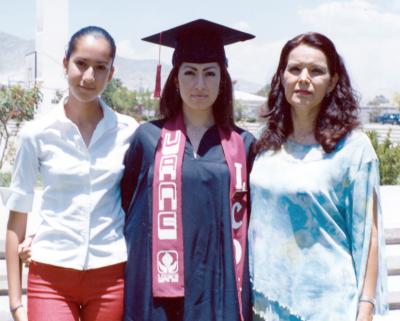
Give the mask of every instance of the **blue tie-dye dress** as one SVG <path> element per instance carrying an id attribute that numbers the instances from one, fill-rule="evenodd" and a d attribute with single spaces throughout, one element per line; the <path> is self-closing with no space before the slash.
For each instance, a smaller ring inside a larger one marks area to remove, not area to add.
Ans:
<path id="1" fill-rule="evenodd" d="M 260 154 L 255 160 L 250 178 L 252 208 L 249 230 L 249 250 L 254 316 L 255 320 L 267 320 L 356 321 L 358 298 L 362 290 L 370 239 L 373 209 L 373 191 L 375 190 L 379 199 L 379 178 L 377 157 L 367 136 L 360 131 L 356 130 L 339 142 L 336 149 L 330 153 L 325 153 L 320 145 L 302 145 L 288 140 L 278 152 L 267 151 Z M 382 313 L 388 309 L 384 299 L 386 291 L 386 270 L 383 245 L 382 220 L 378 203 L 379 265 L 379 275 L 377 287 L 377 312 Z"/>

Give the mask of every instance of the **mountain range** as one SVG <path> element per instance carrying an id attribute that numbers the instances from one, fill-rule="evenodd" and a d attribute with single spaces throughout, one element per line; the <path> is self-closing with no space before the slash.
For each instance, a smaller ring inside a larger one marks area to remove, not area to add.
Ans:
<path id="1" fill-rule="evenodd" d="M 19 38 L 15 36 L 0 32 L 0 83 L 6 83 L 24 80 L 25 78 L 25 55 L 30 52 L 34 50 L 35 45 L 33 40 L 26 40 Z"/>
<path id="2" fill-rule="evenodd" d="M 18 82 L 24 80 L 26 75 L 25 64 L 25 55 L 34 50 L 35 44 L 34 40 L 26 40 L 0 31 L 0 84 L 5 84 Z M 157 60 L 145 60 L 131 59 L 117 56 L 115 60 L 115 66 L 116 70 L 115 77 L 120 79 L 130 90 L 138 89 L 153 89 L 155 84 L 155 79 Z M 262 86 L 262 85 L 241 79 L 235 79 L 235 89 L 251 93 L 257 92 Z M 162 64 L 162 82 L 164 82 L 168 74 L 171 69 L 171 65 L 166 64 Z"/>

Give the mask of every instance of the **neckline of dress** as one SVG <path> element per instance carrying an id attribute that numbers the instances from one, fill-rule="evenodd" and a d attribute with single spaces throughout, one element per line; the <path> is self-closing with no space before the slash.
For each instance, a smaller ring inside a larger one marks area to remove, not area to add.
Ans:
<path id="1" fill-rule="evenodd" d="M 316 143 L 312 144 L 302 144 L 294 141 L 289 138 L 282 147 L 282 153 L 286 159 L 292 162 L 301 163 L 305 163 L 312 162 L 320 160 L 324 158 L 324 152 L 320 144 Z"/>
<path id="2" fill-rule="evenodd" d="M 286 142 L 294 146 L 298 146 L 304 148 L 320 147 L 320 144 L 318 143 L 301 143 L 297 142 L 292 139 L 288 138 Z"/>

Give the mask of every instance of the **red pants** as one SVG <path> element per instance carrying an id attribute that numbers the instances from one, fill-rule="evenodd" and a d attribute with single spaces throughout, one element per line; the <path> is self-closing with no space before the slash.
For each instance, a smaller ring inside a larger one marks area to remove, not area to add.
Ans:
<path id="1" fill-rule="evenodd" d="M 125 263 L 118 264 L 101 268 L 81 271 L 34 262 L 30 264 L 28 279 L 28 321 L 121 321 L 123 316 L 123 305 L 124 275 Z"/>

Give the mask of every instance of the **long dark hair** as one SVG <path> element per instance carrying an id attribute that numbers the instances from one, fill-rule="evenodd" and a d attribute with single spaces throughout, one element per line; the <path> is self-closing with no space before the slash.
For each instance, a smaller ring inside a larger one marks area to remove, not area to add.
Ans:
<path id="1" fill-rule="evenodd" d="M 225 128 L 233 125 L 233 91 L 231 79 L 226 67 L 220 64 L 221 76 L 219 92 L 218 96 L 212 107 L 214 119 L 217 125 Z M 159 109 L 160 116 L 166 119 L 174 119 L 182 110 L 182 106 L 183 102 L 177 87 L 177 78 L 180 65 L 173 67 L 164 86 L 160 100 L 160 111 Z"/>
<path id="2" fill-rule="evenodd" d="M 257 153 L 267 149 L 278 150 L 288 137 L 293 131 L 293 125 L 291 115 L 290 106 L 285 97 L 284 89 L 282 83 L 282 75 L 287 65 L 289 53 L 298 46 L 303 44 L 321 50 L 325 55 L 327 59 L 329 72 L 331 76 L 338 74 L 338 81 L 334 89 L 323 98 L 317 118 L 315 129 L 315 136 L 317 141 L 321 145 L 325 152 L 330 152 L 334 150 L 339 140 L 345 136 L 345 135 L 360 124 L 357 117 L 358 109 L 358 99 L 356 94 L 352 88 L 350 80 L 343 61 L 331 40 L 322 34 L 312 32 L 301 34 L 290 40 L 283 47 L 281 53 L 278 67 L 271 81 L 271 87 L 267 103 L 267 111 L 264 117 L 267 118 L 267 124 L 265 129 L 256 143 L 255 148 Z"/>

